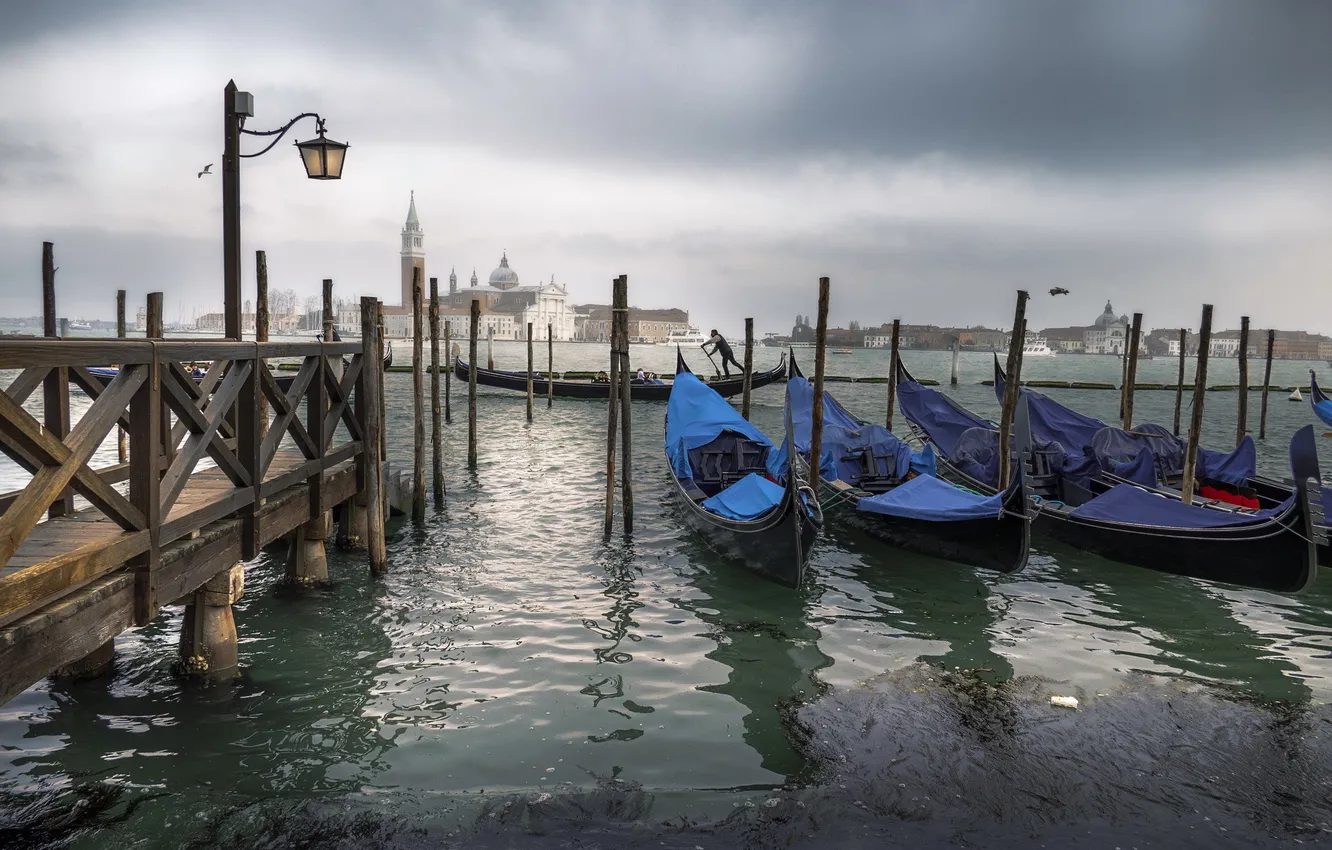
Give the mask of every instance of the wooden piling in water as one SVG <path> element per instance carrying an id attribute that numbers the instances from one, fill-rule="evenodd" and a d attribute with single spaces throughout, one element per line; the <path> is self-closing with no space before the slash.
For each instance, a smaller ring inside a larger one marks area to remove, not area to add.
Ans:
<path id="1" fill-rule="evenodd" d="M 488 364 L 487 368 L 491 370 L 495 369 L 493 354 L 494 330 L 493 324 L 487 324 L 487 358 Z"/>
<path id="2" fill-rule="evenodd" d="M 1248 345 L 1250 320 L 1248 316 L 1241 316 L 1241 324 L 1237 367 L 1239 372 L 1238 389 L 1238 399 L 1236 445 L 1242 442 L 1247 433 L 1248 390 L 1249 386 L 1248 363 Z"/>
<path id="3" fill-rule="evenodd" d="M 999 490 L 1004 491 L 1010 482 L 1011 470 L 1011 430 L 1020 388 L 1022 353 L 1025 337 L 1025 308 L 1029 296 L 1025 290 L 1018 290 L 1013 327 L 1007 358 L 1005 384 L 999 431 Z"/>
<path id="4" fill-rule="evenodd" d="M 151 292 L 147 294 L 146 311 L 146 335 L 148 339 L 160 340 L 164 338 L 163 292 Z M 161 471 L 168 469 L 175 455 L 171 431 L 170 409 L 166 404 L 161 404 L 158 429 L 163 458 Z"/>
<path id="5" fill-rule="evenodd" d="M 553 386 L 554 380 L 553 357 L 553 323 L 548 323 L 548 364 L 547 377 L 548 381 L 547 390 L 547 404 L 548 408 L 553 408 Z"/>
<path id="6" fill-rule="evenodd" d="M 892 328 L 889 371 L 887 385 L 886 428 L 891 432 L 893 425 L 895 402 L 896 379 L 900 345 L 900 319 L 894 319 Z"/>
<path id="7" fill-rule="evenodd" d="M 333 279 L 322 279 L 322 337 L 324 342 L 330 344 L 334 342 L 335 330 L 335 317 L 333 297 Z M 340 356 L 334 364 L 335 374 L 340 374 L 341 366 Z"/>
<path id="8" fill-rule="evenodd" d="M 414 419 L 413 428 L 413 471 L 412 518 L 414 522 L 423 523 L 425 516 L 426 491 L 425 484 L 425 416 L 424 393 L 424 338 L 426 333 L 423 298 L 423 285 L 420 266 L 413 269 L 412 305 L 413 311 L 413 349 L 412 370 Z"/>
<path id="9" fill-rule="evenodd" d="M 444 375 L 444 421 L 447 425 L 452 423 L 451 412 L 451 377 L 455 366 L 451 333 L 451 321 L 444 323 L 444 343 L 446 362 L 446 369 Z"/>
<path id="10" fill-rule="evenodd" d="M 68 367 L 53 367 L 43 381 L 43 426 L 54 437 L 62 442 L 68 437 L 71 426 L 69 403 Z M 57 337 L 57 321 L 55 283 L 54 244 L 50 242 L 42 242 L 43 335 L 50 338 Z M 48 517 L 53 518 L 74 513 L 73 490 L 67 488 L 62 493 L 61 497 L 52 503 L 48 510 Z"/>
<path id="11" fill-rule="evenodd" d="M 1173 424 L 1173 434 L 1178 437 L 1180 430 L 1182 399 L 1182 391 L 1185 372 L 1185 361 L 1187 350 L 1187 329 L 1181 328 L 1179 342 L 1179 358 Z"/>
<path id="12" fill-rule="evenodd" d="M 753 349 L 754 345 L 753 332 L 753 318 L 746 317 L 745 322 L 745 347 L 742 404 L 742 417 L 749 421 L 751 412 L 752 381 L 753 363 Z"/>
<path id="13" fill-rule="evenodd" d="M 1121 404 L 1123 421 L 1122 426 L 1124 430 L 1130 430 L 1132 426 L 1134 402 L 1134 394 L 1136 383 L 1138 352 L 1141 337 L 1142 313 L 1134 312 L 1130 331 L 1129 346 L 1127 353 L 1126 376 L 1121 395 Z"/>
<path id="14" fill-rule="evenodd" d="M 1204 404 L 1207 388 L 1206 381 L 1207 365 L 1211 336 L 1211 329 L 1213 306 L 1204 303 L 1200 328 L 1193 402 L 1188 436 L 1186 444 L 1181 488 L 1183 504 L 1192 504 L 1195 484 L 1197 457 L 1203 420 Z"/>
<path id="15" fill-rule="evenodd" d="M 387 417 L 385 393 L 385 375 L 383 369 L 383 360 L 386 348 L 386 340 L 383 302 L 377 300 L 375 309 L 377 350 L 374 366 L 380 370 L 380 379 L 378 389 L 378 400 L 380 412 L 380 450 L 382 459 L 387 457 Z M 384 516 L 388 517 L 388 508 L 384 507 Z M 383 497 L 387 499 L 386 492 Z"/>
<path id="16" fill-rule="evenodd" d="M 357 391 L 364 396 L 363 450 L 366 454 L 364 490 L 365 488 L 366 537 L 371 573 L 378 576 L 387 570 L 384 503 L 383 470 L 381 401 L 382 362 L 377 360 L 380 344 L 379 334 L 380 304 L 374 297 L 362 297 L 361 302 L 361 323 L 363 350 L 363 365 Z"/>
<path id="17" fill-rule="evenodd" d="M 619 393 L 618 388 L 619 361 L 617 343 L 619 323 L 617 316 L 619 278 L 613 280 L 612 289 L 612 305 L 610 331 L 610 349 L 608 403 L 607 449 L 604 530 L 604 534 L 609 535 L 612 531 L 614 507 L 616 452 L 616 440 L 619 421 L 618 414 Z"/>
<path id="18" fill-rule="evenodd" d="M 950 384 L 954 386 L 958 384 L 959 374 L 959 366 L 960 344 L 960 338 L 954 337 L 952 347 L 952 360 L 951 367 Z M 897 376 L 894 374 L 889 376 L 890 382 L 895 382 Z"/>
<path id="19" fill-rule="evenodd" d="M 116 311 L 117 338 L 122 339 L 126 338 L 127 329 L 126 322 L 126 290 L 117 290 Z M 129 444 L 128 434 L 122 425 L 117 425 L 118 439 L 117 444 L 118 462 L 123 464 L 128 462 Z"/>
<path id="20" fill-rule="evenodd" d="M 627 292 L 628 276 L 622 274 L 619 278 L 620 364 L 620 381 L 621 445 L 622 449 L 621 468 L 621 494 L 623 529 L 626 534 L 631 533 L 633 528 L 634 506 L 632 480 L 631 380 L 632 375 L 629 352 L 629 302 Z"/>
<path id="21" fill-rule="evenodd" d="M 443 475 L 440 382 L 440 324 L 438 278 L 430 277 L 430 299 L 429 314 L 430 330 L 431 412 L 432 476 L 433 492 L 436 508 L 441 507 L 445 496 L 445 483 Z"/>
<path id="22" fill-rule="evenodd" d="M 1259 439 L 1265 439 L 1265 432 L 1268 407 L 1268 399 L 1271 376 L 1275 331 L 1269 328 L 1267 332 L 1267 344 L 1260 416 L 1260 430 Z"/>
<path id="23" fill-rule="evenodd" d="M 533 421 L 534 398 L 534 345 L 533 336 L 534 326 L 533 322 L 528 322 L 526 327 L 527 345 L 527 382 L 526 387 L 527 391 L 526 418 L 529 423 Z"/>
<path id="24" fill-rule="evenodd" d="M 256 327 L 255 336 L 256 342 L 264 343 L 269 341 L 271 320 L 270 316 L 266 254 L 264 250 L 256 250 Z M 267 396 L 262 391 L 258 395 L 258 410 L 259 438 L 261 442 L 269 428 L 268 403 Z"/>
<path id="25" fill-rule="evenodd" d="M 830 278 L 820 277 L 818 287 L 818 301 L 816 323 L 815 354 L 815 372 L 813 392 L 809 472 L 809 485 L 817 501 L 819 490 L 824 408 L 824 390 L 827 326 L 830 292 Z M 793 472 L 796 459 L 793 455 L 789 460 Z"/>
<path id="26" fill-rule="evenodd" d="M 477 383 L 476 378 L 480 313 L 480 301 L 473 298 L 470 310 L 470 324 L 468 386 L 468 468 L 475 469 L 477 465 Z"/>

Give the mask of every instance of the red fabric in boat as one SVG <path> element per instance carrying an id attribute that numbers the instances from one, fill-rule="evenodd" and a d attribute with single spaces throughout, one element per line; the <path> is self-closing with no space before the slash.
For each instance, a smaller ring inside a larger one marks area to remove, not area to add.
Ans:
<path id="1" fill-rule="evenodd" d="M 1221 490 L 1204 484 L 1199 490 L 1199 494 L 1203 497 L 1247 508 L 1257 509 L 1261 506 L 1256 498 L 1251 498 Z"/>

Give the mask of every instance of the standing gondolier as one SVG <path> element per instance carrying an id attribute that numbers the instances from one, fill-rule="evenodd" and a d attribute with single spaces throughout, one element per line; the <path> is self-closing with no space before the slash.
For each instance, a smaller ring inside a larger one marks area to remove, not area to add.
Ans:
<path id="1" fill-rule="evenodd" d="M 726 377 L 730 377 L 728 364 L 734 364 L 743 374 L 744 367 L 735 359 L 731 348 L 726 340 L 716 329 L 712 329 L 710 339 L 700 346 L 705 352 L 711 354 L 708 350 L 709 345 L 713 346 L 713 352 L 721 354 L 722 360 L 721 366 Z"/>

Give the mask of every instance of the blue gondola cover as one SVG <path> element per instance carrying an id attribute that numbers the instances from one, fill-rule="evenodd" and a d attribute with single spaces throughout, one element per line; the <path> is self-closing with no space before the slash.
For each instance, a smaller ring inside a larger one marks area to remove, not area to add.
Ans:
<path id="1" fill-rule="evenodd" d="M 857 509 L 864 512 L 882 514 L 901 518 L 931 521 L 954 521 L 985 518 L 998 518 L 1001 514 L 1004 495 L 1000 493 L 988 497 L 962 490 L 933 476 L 920 475 L 887 492 L 862 499 L 857 503 Z"/>
<path id="2" fill-rule="evenodd" d="M 1076 412 L 1029 388 L 1021 387 L 1020 394 L 1027 399 L 1032 436 L 1034 440 L 1059 443 L 1065 450 L 1080 453 L 1090 445 L 1097 432 L 1107 427 L 1106 423 Z M 996 367 L 994 389 L 997 397 L 1002 402 L 1005 385 L 1005 375 Z"/>
<path id="3" fill-rule="evenodd" d="M 829 392 L 824 390 L 824 428 L 821 440 L 820 476 L 827 480 L 840 480 L 854 485 L 860 480 L 862 468 L 861 454 L 868 452 L 873 455 L 880 474 L 902 479 L 912 467 L 913 455 L 911 448 L 885 428 L 871 423 L 862 423 L 845 410 Z M 814 392 L 812 384 L 803 376 L 793 376 L 787 384 L 787 403 L 791 412 L 792 438 L 797 451 L 807 457 L 812 437 L 813 405 Z"/>
<path id="4" fill-rule="evenodd" d="M 1246 435 L 1233 452 L 1226 453 L 1205 449 L 1199 449 L 1198 462 L 1198 477 L 1221 481 L 1237 486 L 1244 486 L 1250 478 L 1256 476 L 1256 447 L 1251 436 Z"/>
<path id="5" fill-rule="evenodd" d="M 785 488 L 755 473 L 751 473 L 717 494 L 705 500 L 701 504 L 710 511 L 734 520 L 743 521 L 754 520 L 768 513 L 780 504 L 785 493 Z"/>
<path id="6" fill-rule="evenodd" d="M 1074 509 L 1070 514 L 1074 517 L 1140 525 L 1179 528 L 1215 528 L 1248 525 L 1260 521 L 1283 512 L 1294 499 L 1293 495 L 1279 506 L 1247 514 L 1235 513 L 1186 504 L 1174 499 L 1157 495 L 1128 484 L 1121 484 Z"/>
<path id="7" fill-rule="evenodd" d="M 908 420 L 923 430 L 945 458 L 952 458 L 957 441 L 965 431 L 972 428 L 995 429 L 994 425 L 957 404 L 941 393 L 924 386 L 913 380 L 903 380 L 897 384 L 897 397 L 901 410 Z"/>
<path id="8" fill-rule="evenodd" d="M 675 474 L 682 478 L 693 478 L 688 454 L 690 450 L 707 444 L 727 430 L 737 433 L 771 449 L 774 445 L 760 430 L 741 416 L 729 402 L 691 373 L 684 372 L 676 376 L 668 403 L 665 448 Z"/>

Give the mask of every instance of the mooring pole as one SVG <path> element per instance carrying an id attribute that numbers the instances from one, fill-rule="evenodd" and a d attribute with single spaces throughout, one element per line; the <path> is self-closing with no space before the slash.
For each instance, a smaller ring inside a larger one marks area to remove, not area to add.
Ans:
<path id="1" fill-rule="evenodd" d="M 476 379 L 480 310 L 480 303 L 478 299 L 472 299 L 470 311 L 470 325 L 468 387 L 468 465 L 470 469 L 475 469 L 477 465 L 477 383 Z"/>
<path id="2" fill-rule="evenodd" d="M 826 277 L 819 278 L 815 346 L 815 371 L 811 429 L 809 472 L 809 485 L 817 501 L 819 489 L 824 408 L 824 390 L 827 326 L 830 292 L 830 279 Z M 792 465 L 790 474 L 794 475 L 796 458 L 792 457 L 787 460 Z"/>
<path id="3" fill-rule="evenodd" d="M 122 339 L 126 338 L 127 329 L 126 324 L 126 290 L 118 290 L 116 302 L 116 326 L 117 338 Z M 118 462 L 123 464 L 128 462 L 129 443 L 128 435 L 123 426 L 118 425 Z"/>
<path id="4" fill-rule="evenodd" d="M 1260 429 L 1259 439 L 1265 439 L 1265 432 L 1268 404 L 1268 397 L 1273 357 L 1275 330 L 1267 329 L 1267 345 L 1262 396 L 1261 400 Z"/>
<path id="5" fill-rule="evenodd" d="M 527 393 L 526 418 L 529 423 L 533 421 L 534 399 L 534 342 L 533 337 L 534 323 L 528 322 L 526 326 L 527 346 Z"/>
<path id="6" fill-rule="evenodd" d="M 889 377 L 887 384 L 886 429 L 892 431 L 894 414 L 897 367 L 899 357 L 900 335 L 900 319 L 893 319 L 890 354 Z"/>
<path id="7" fill-rule="evenodd" d="M 1249 383 L 1248 366 L 1248 345 L 1250 318 L 1244 315 L 1241 319 L 1241 325 L 1237 365 L 1239 374 L 1236 444 L 1242 442 L 1247 432 L 1247 418 Z"/>
<path id="8" fill-rule="evenodd" d="M 160 340 L 164 338 L 163 293 L 150 291 L 147 295 L 146 312 L 146 338 Z M 162 471 L 168 469 L 175 455 L 171 432 L 170 411 L 166 403 L 161 403 L 158 427 L 163 456 Z"/>
<path id="9" fill-rule="evenodd" d="M 424 393 L 424 338 L 426 334 L 421 269 L 418 265 L 413 271 L 413 349 L 412 370 L 414 419 L 413 428 L 413 483 L 412 518 L 414 522 L 423 523 L 425 516 L 426 489 L 425 484 L 425 416 Z"/>
<path id="10" fill-rule="evenodd" d="M 364 392 L 364 403 L 357 405 L 363 417 L 363 451 L 366 457 L 364 482 L 365 526 L 366 541 L 372 575 L 382 575 L 387 569 L 383 498 L 383 456 L 380 437 L 382 424 L 380 404 L 381 364 L 377 362 L 380 346 L 378 334 L 378 301 L 373 297 L 362 297 L 361 302 L 362 359 L 363 365 L 358 393 Z"/>
<path id="11" fill-rule="evenodd" d="M 1200 328 L 1194 389 L 1193 405 L 1184 460 L 1182 485 L 1181 486 L 1183 504 L 1192 504 L 1195 484 L 1196 463 L 1203 420 L 1204 401 L 1206 393 L 1207 365 L 1211 336 L 1211 329 L 1213 306 L 1204 303 Z"/>
<path id="12" fill-rule="evenodd" d="M 606 481 L 604 525 L 604 533 L 608 535 L 612 532 L 614 506 L 616 450 L 616 439 L 619 420 L 618 415 L 619 387 L 618 383 L 619 359 L 617 346 L 619 322 L 617 313 L 619 281 L 617 277 L 612 284 L 612 306 L 610 328 L 610 349 L 608 406 Z"/>
<path id="13" fill-rule="evenodd" d="M 753 318 L 745 318 L 745 348 L 742 405 L 742 415 L 744 419 L 749 420 L 751 411 L 753 353 L 754 342 L 753 337 Z"/>
<path id="14" fill-rule="evenodd" d="M 62 441 L 68 436 L 71 428 L 68 381 L 68 367 L 61 366 L 51 369 L 43 382 L 43 424 L 53 437 Z M 50 242 L 43 242 L 42 264 L 43 318 L 43 334 L 50 339 L 58 336 L 55 285 L 54 245 Z M 65 489 L 60 498 L 53 502 L 48 511 L 48 517 L 53 518 L 74 513 L 73 489 Z"/>
<path id="15" fill-rule="evenodd" d="M 553 407 L 553 385 L 554 381 L 553 358 L 553 323 L 548 323 L 548 366 L 547 375 L 548 381 L 547 396 L 548 408 Z"/>
<path id="16" fill-rule="evenodd" d="M 385 325 L 382 301 L 377 301 L 376 308 L 376 321 L 377 327 L 376 338 L 378 348 L 376 362 L 372 366 L 381 371 L 381 378 L 378 389 L 378 402 L 380 410 L 380 435 L 381 443 L 380 450 L 382 458 L 387 458 L 387 419 L 385 389 L 386 373 L 383 368 L 383 361 L 386 345 Z M 388 515 L 387 508 L 384 509 L 384 517 Z"/>
<path id="17" fill-rule="evenodd" d="M 623 526 L 625 534 L 632 533 L 634 510 L 632 479 L 631 382 L 632 375 L 629 351 L 629 302 L 627 293 L 628 275 L 620 275 L 619 282 L 620 360 L 621 398 L 620 402 L 621 424 L 621 493 Z"/>
<path id="18" fill-rule="evenodd" d="M 1136 384 L 1138 352 L 1143 313 L 1134 313 L 1130 334 L 1126 379 L 1122 388 L 1121 399 L 1123 422 L 1123 430 L 1131 430 L 1133 417 L 1134 395 Z"/>
<path id="19" fill-rule="evenodd" d="M 438 279 L 431 276 L 429 315 L 430 330 L 431 414 L 432 432 L 431 436 L 432 450 L 432 479 L 434 500 L 437 508 L 442 505 L 445 494 L 442 460 L 442 442 L 440 380 L 440 321 Z"/>
<path id="20" fill-rule="evenodd" d="M 488 369 L 493 370 L 495 369 L 493 354 L 494 328 L 492 324 L 487 324 L 487 349 Z"/>
<path id="21" fill-rule="evenodd" d="M 1173 435 L 1178 436 L 1180 432 L 1183 384 L 1185 373 L 1185 359 L 1187 351 L 1187 329 L 1181 328 L 1179 342 L 1179 354 L 1178 373 L 1173 422 Z"/>
<path id="22" fill-rule="evenodd" d="M 1029 294 L 1024 290 L 1018 290 L 1013 327 L 1007 358 L 1005 387 L 999 432 L 999 491 L 1006 490 L 1010 481 L 1011 471 L 1011 433 L 1014 414 L 1019 396 L 1023 345 L 1025 340 L 1025 309 Z"/>
<path id="23" fill-rule="evenodd" d="M 954 337 L 952 345 L 952 361 L 951 366 L 950 385 L 958 385 L 959 373 L 960 338 Z M 896 374 L 889 375 L 889 380 L 891 384 L 896 381 Z"/>
<path id="24" fill-rule="evenodd" d="M 268 282 L 265 250 L 256 250 L 256 327 L 255 336 L 256 342 L 265 343 L 269 341 L 270 333 L 270 321 Z M 258 395 L 257 405 L 260 441 L 266 435 L 269 427 L 268 406 L 267 396 L 261 391 Z"/>
<path id="25" fill-rule="evenodd" d="M 447 425 L 452 423 L 451 412 L 451 378 L 455 364 L 451 336 L 452 314 L 449 321 L 444 322 L 444 344 L 446 363 L 446 369 L 444 375 L 444 421 Z"/>

